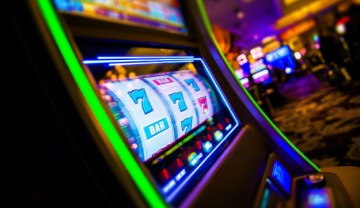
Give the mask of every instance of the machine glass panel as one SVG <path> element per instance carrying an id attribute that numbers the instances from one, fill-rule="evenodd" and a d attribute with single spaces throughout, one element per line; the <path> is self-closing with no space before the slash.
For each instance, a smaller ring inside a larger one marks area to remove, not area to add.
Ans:
<path id="1" fill-rule="evenodd" d="M 215 162 L 234 137 L 235 133 L 241 126 L 239 121 L 206 64 L 201 57 L 197 57 L 181 50 L 149 48 L 125 47 L 117 50 L 123 53 L 103 56 L 85 56 L 83 63 L 88 67 L 97 83 L 99 91 L 125 136 L 130 147 L 151 172 L 157 184 L 160 191 L 168 202 L 175 200 L 196 184 Z"/>

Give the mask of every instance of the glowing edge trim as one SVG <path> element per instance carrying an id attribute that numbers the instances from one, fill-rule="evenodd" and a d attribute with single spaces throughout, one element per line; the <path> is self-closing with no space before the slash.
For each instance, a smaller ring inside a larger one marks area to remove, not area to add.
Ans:
<path id="1" fill-rule="evenodd" d="M 108 65 L 111 66 L 115 66 L 119 65 L 123 66 L 130 65 L 142 65 L 149 64 L 170 63 L 186 63 L 193 62 L 193 60 L 179 60 L 167 61 L 169 60 L 164 61 L 160 60 L 161 61 L 147 62 L 132 62 L 128 63 L 130 62 L 120 63 L 112 63 Z"/>
<path id="2" fill-rule="evenodd" d="M 238 79 L 236 79 L 239 84 L 241 87 L 245 92 L 253 104 L 258 110 L 265 119 L 285 141 L 291 147 L 292 147 L 295 152 L 313 167 L 316 171 L 320 172 L 320 168 L 318 167 L 301 152 L 276 126 L 261 109 L 246 89 L 241 83 Z M 200 11 L 200 15 L 205 25 L 209 35 L 211 38 L 218 51 L 222 51 L 221 50 L 217 42 L 213 33 L 212 32 L 212 27 L 207 15 L 207 13 L 202 1 L 203 0 L 196 0 L 198 6 Z M 222 52 L 220 52 L 221 57 L 228 67 L 229 69 L 233 68 L 231 66 Z M 287 153 L 288 147 L 282 145 L 276 141 L 278 145 L 284 148 Z M 237 77 L 234 71 L 230 70 L 234 77 Z"/>
<path id="3" fill-rule="evenodd" d="M 167 206 L 142 171 L 140 167 L 132 156 L 104 109 L 92 88 L 83 71 L 69 42 L 57 16 L 56 12 L 52 6 L 51 1 L 37 0 L 37 4 L 52 35 L 65 61 L 79 88 L 96 118 L 98 122 L 101 126 L 104 132 L 113 146 L 120 159 L 123 163 L 132 178 L 138 187 L 143 196 L 151 207 L 167 207 Z"/>
<path id="4" fill-rule="evenodd" d="M 121 60 L 138 59 L 155 59 L 159 58 L 166 59 L 191 59 L 195 57 L 193 56 L 130 56 L 132 57 L 126 56 L 98 56 L 97 59 L 100 60 L 120 59 Z"/>
<path id="5" fill-rule="evenodd" d="M 126 62 L 131 63 L 142 62 L 159 61 L 159 62 L 164 61 L 172 61 L 189 60 L 193 60 L 194 57 L 190 58 L 182 59 L 184 58 L 175 58 L 177 57 L 171 58 L 164 58 L 160 57 L 152 58 L 152 59 L 144 57 L 145 58 L 141 58 L 135 59 L 136 58 L 130 59 L 106 59 L 88 60 L 83 60 L 82 64 L 91 64 L 110 63 L 122 63 Z"/>

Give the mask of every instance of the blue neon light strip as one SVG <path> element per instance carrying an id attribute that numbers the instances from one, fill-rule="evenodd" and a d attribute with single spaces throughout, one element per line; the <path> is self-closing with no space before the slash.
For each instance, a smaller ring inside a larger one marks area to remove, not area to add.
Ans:
<path id="1" fill-rule="evenodd" d="M 148 60 L 150 59 L 138 59 L 136 60 L 85 60 L 81 63 L 86 64 L 93 64 L 110 63 L 123 63 L 121 62 L 128 63 L 145 62 L 150 62 L 155 60 L 159 60 L 160 62 L 160 59 Z"/>
<path id="2" fill-rule="evenodd" d="M 186 63 L 193 62 L 193 60 L 162 60 L 158 61 L 154 61 L 138 62 L 132 62 L 116 63 L 110 63 L 109 66 L 124 65 L 140 65 L 149 64 L 166 63 Z"/>
<path id="3" fill-rule="evenodd" d="M 158 61 L 150 61 L 152 62 L 148 61 L 150 62 L 133 62 L 117 63 L 112 63 L 108 65 L 111 66 L 115 66 L 119 65 L 123 66 L 130 65 L 139 65 L 154 64 L 159 64 L 164 62 Z"/>
<path id="4" fill-rule="evenodd" d="M 158 58 L 148 59 L 140 58 L 138 59 L 110 59 L 92 60 L 83 60 L 82 63 L 85 64 L 91 64 L 108 63 L 113 63 L 130 62 L 143 62 L 160 61 L 183 61 L 187 60 L 191 62 L 195 59 L 193 58 L 180 59 L 176 58 Z"/>
<path id="5" fill-rule="evenodd" d="M 172 61 L 168 60 L 161 61 L 164 63 L 181 63 L 188 62 L 192 62 L 195 60 L 188 60 L 184 59 L 186 60 L 176 60 Z"/>
<path id="6" fill-rule="evenodd" d="M 193 56 L 99 56 L 96 58 L 100 60 L 103 59 L 110 59 L 108 60 L 115 59 L 127 60 L 134 59 L 157 59 L 161 58 L 162 59 L 192 59 L 195 57 Z"/>

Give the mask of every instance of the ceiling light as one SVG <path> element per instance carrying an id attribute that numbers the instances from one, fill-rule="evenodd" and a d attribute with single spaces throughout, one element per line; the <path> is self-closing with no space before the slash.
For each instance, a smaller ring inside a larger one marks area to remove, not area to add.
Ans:
<path id="1" fill-rule="evenodd" d="M 237 12 L 236 16 L 239 20 L 240 19 L 244 18 L 244 12 L 240 11 L 238 12 Z"/>

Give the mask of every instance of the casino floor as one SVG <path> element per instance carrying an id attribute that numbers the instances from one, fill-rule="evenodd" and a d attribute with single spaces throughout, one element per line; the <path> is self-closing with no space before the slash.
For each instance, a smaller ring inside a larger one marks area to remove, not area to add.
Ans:
<path id="1" fill-rule="evenodd" d="M 303 76 L 292 79 L 278 86 L 285 99 L 285 104 L 273 109 L 271 116 L 272 120 L 285 135 L 311 160 L 320 167 L 341 166 L 360 166 L 360 83 L 357 81 L 351 81 L 340 86 L 332 86 L 327 83 L 322 83 L 312 74 L 308 74 Z"/>

